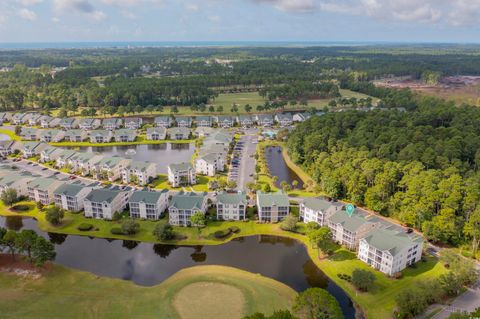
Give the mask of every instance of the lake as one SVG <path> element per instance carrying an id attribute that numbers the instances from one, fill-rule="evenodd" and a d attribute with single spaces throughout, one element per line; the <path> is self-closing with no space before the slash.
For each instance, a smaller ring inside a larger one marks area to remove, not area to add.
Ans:
<path id="1" fill-rule="evenodd" d="M 298 183 L 297 188 L 301 189 L 303 186 L 303 182 L 300 178 L 294 171 L 289 168 L 284 159 L 282 153 L 282 148 L 278 146 L 269 146 L 265 148 L 265 156 L 268 167 L 272 176 L 276 176 L 279 178 L 275 184 L 276 188 L 281 188 L 280 184 L 283 180 L 289 184 L 291 184 L 295 179 Z"/>
<path id="2" fill-rule="evenodd" d="M 163 143 L 161 144 L 138 145 L 116 146 L 94 147 L 67 147 L 70 149 L 78 150 L 84 152 L 95 152 L 107 156 L 120 156 L 134 160 L 152 162 L 157 164 L 157 172 L 160 174 L 167 174 L 167 165 L 173 163 L 186 162 L 190 162 L 195 150 L 195 147 L 193 143 Z M 132 154 L 128 155 L 127 151 L 134 151 Z"/>
<path id="3" fill-rule="evenodd" d="M 57 254 L 55 262 L 65 266 L 100 275 L 132 281 L 139 285 L 150 286 L 158 284 L 166 279 L 181 269 L 198 265 L 224 265 L 238 268 L 278 280 L 298 291 L 302 291 L 310 287 L 321 287 L 330 292 L 339 302 L 346 318 L 355 319 L 355 310 L 350 299 L 343 290 L 328 278 L 311 260 L 304 246 L 298 241 L 287 238 L 272 236 L 252 236 L 239 238 L 225 244 L 214 246 L 182 246 L 141 243 L 133 241 L 111 240 L 97 238 L 46 233 L 38 230 L 35 220 L 18 217 L 0 217 L 0 225 L 16 230 L 25 229 L 32 229 L 49 239 L 55 244 Z"/>

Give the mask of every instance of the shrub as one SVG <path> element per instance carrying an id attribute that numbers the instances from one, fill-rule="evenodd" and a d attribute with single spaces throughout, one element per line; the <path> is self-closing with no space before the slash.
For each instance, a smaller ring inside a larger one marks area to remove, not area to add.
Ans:
<path id="1" fill-rule="evenodd" d="M 214 233 L 214 237 L 218 239 L 221 239 L 226 237 L 231 234 L 231 230 L 229 229 L 225 229 L 227 230 L 219 230 Z"/>
<path id="2" fill-rule="evenodd" d="M 11 208 L 12 211 L 19 212 L 25 212 L 30 210 L 30 206 L 29 205 L 25 205 L 19 204 L 20 205 L 16 205 Z"/>
<path id="3" fill-rule="evenodd" d="M 232 226 L 228 228 L 230 229 L 229 230 L 233 233 L 235 233 L 235 234 L 240 232 L 240 228 L 236 226 Z"/>
<path id="4" fill-rule="evenodd" d="M 366 270 L 359 269 L 355 269 L 352 274 L 352 282 L 356 288 L 362 291 L 369 291 L 372 287 L 376 278 L 375 279 L 375 275 L 371 272 Z"/>
<path id="5" fill-rule="evenodd" d="M 168 240 L 172 240 L 175 236 L 174 232 L 173 231 L 173 227 L 169 224 L 157 224 L 153 232 L 153 235 L 159 240 L 163 240 L 161 241 Z"/>
<path id="6" fill-rule="evenodd" d="M 395 279 L 401 279 L 403 276 L 402 272 L 397 272 L 395 273 L 394 273 L 392 277 Z"/>
<path id="7" fill-rule="evenodd" d="M 82 223 L 76 227 L 80 231 L 88 231 L 93 229 L 93 225 L 88 223 Z"/>
<path id="8" fill-rule="evenodd" d="M 124 234 L 131 235 L 133 235 L 139 232 L 140 228 L 140 224 L 136 222 L 133 219 L 129 219 L 122 222 L 121 228 Z"/>
<path id="9" fill-rule="evenodd" d="M 118 235 L 124 235 L 124 233 L 122 229 L 118 227 L 115 227 L 110 230 L 111 234 Z"/>

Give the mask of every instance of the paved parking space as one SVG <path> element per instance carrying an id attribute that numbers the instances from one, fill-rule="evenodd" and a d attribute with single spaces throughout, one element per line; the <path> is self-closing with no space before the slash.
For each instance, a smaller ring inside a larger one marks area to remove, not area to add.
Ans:
<path id="1" fill-rule="evenodd" d="M 254 128 L 245 130 L 245 135 L 243 135 L 235 146 L 232 157 L 232 161 L 230 165 L 228 179 L 236 181 L 238 190 L 246 190 L 246 184 L 253 181 L 253 175 L 255 172 L 255 160 L 254 156 L 256 152 L 256 142 L 258 138 L 257 134 L 258 130 Z"/>

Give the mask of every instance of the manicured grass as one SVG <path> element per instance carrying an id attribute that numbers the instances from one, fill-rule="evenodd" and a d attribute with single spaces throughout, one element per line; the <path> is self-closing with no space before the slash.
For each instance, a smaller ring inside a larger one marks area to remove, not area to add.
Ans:
<path id="1" fill-rule="evenodd" d="M 174 227 L 175 234 L 186 237 L 182 240 L 174 240 L 162 243 L 170 244 L 193 245 L 218 245 L 229 241 L 237 237 L 256 235 L 273 235 L 293 238 L 304 244 L 312 261 L 332 280 L 345 290 L 350 297 L 360 306 L 369 318 L 390 318 L 395 308 L 395 296 L 401 291 L 415 286 L 418 281 L 429 278 L 434 278 L 447 271 L 434 257 L 428 257 L 426 262 L 419 262 L 416 269 L 410 268 L 403 271 L 403 279 L 391 279 L 379 272 L 374 270 L 364 263 L 356 258 L 355 254 L 339 247 L 329 259 L 321 259 L 318 250 L 311 247 L 306 236 L 299 233 L 294 233 L 281 230 L 278 224 L 258 224 L 254 221 L 242 222 L 209 222 L 207 227 L 200 229 L 188 227 Z M 167 223 L 166 217 L 159 221 L 138 221 L 140 225 L 140 232 L 134 236 L 112 235 L 109 230 L 113 227 L 118 227 L 120 223 L 102 220 L 88 219 L 79 214 L 66 213 L 66 217 L 62 225 L 54 227 L 45 220 L 45 214 L 37 210 L 35 204 L 28 203 L 17 203 L 23 205 L 29 205 L 30 209 L 25 212 L 17 213 L 12 211 L 0 203 L 0 215 L 7 216 L 24 216 L 33 217 L 38 220 L 38 227 L 44 231 L 68 234 L 141 241 L 156 243 L 160 242 L 151 234 L 157 223 Z M 350 274 L 357 268 L 369 270 L 375 274 L 376 280 L 375 286 L 372 292 L 366 293 L 359 292 L 349 283 L 337 277 L 339 273 Z M 241 231 L 221 239 L 214 238 L 214 233 L 219 230 L 224 230 L 232 226 L 237 226 Z M 83 223 L 90 223 L 98 230 L 86 231 L 80 231 L 76 228 Z"/>
<path id="2" fill-rule="evenodd" d="M 15 132 L 7 129 L 0 129 L 0 134 L 3 134 L 9 136 L 11 140 L 13 140 L 17 141 L 21 140 L 21 137 L 15 134 Z"/>
<path id="3" fill-rule="evenodd" d="M 132 145 L 161 144 L 167 143 L 182 144 L 191 143 L 195 141 L 191 139 L 189 140 L 148 140 L 143 136 L 138 136 L 134 142 L 116 142 L 102 143 L 80 142 L 53 142 L 48 144 L 60 147 L 90 147 L 88 146 L 97 147 L 101 147 L 122 146 Z"/>
<path id="4" fill-rule="evenodd" d="M 217 106 L 223 106 L 225 112 L 229 112 L 233 104 L 237 104 L 239 108 L 239 112 L 245 113 L 244 106 L 248 103 L 255 111 L 255 106 L 259 105 L 263 105 L 265 103 L 265 99 L 261 96 L 260 96 L 258 92 L 246 92 L 244 93 L 233 93 L 219 94 L 218 97 L 211 101 L 210 100 L 210 104 Z"/>
<path id="5" fill-rule="evenodd" d="M 158 189 L 164 189 L 175 190 L 179 191 L 183 189 L 187 191 L 206 192 L 208 191 L 208 184 L 212 177 L 206 176 L 197 176 L 197 184 L 190 186 L 177 187 L 177 188 L 172 187 L 168 182 L 168 176 L 164 174 L 160 174 L 152 183 L 153 184 L 153 188 Z"/>
<path id="6" fill-rule="evenodd" d="M 152 287 L 140 287 L 128 281 L 112 279 L 53 265 L 44 274 L 40 279 L 20 278 L 13 274 L 0 273 L 0 306 L 3 318 L 83 318 L 163 318 L 167 319 L 186 318 L 239 318 L 257 311 L 267 313 L 282 309 L 289 309 L 296 295 L 295 291 L 283 284 L 268 278 L 233 268 L 220 266 L 199 266 L 181 270 L 159 285 Z M 205 300 L 206 296 L 218 297 L 218 293 L 226 290 L 238 292 L 235 296 L 223 295 L 218 299 Z M 228 307 L 233 301 L 243 300 L 241 307 L 233 308 L 238 311 L 234 314 Z M 178 305 L 175 300 L 182 300 L 195 292 L 199 295 Z M 232 317 L 216 317 L 215 314 L 231 313 Z M 219 286 L 228 288 L 216 292 Z M 190 315 L 181 318 L 178 313 Z M 198 297 L 204 302 L 199 303 Z"/>

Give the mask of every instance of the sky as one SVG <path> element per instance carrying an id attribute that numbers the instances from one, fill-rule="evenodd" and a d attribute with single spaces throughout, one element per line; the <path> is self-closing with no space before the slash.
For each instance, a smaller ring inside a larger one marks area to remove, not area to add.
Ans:
<path id="1" fill-rule="evenodd" d="M 0 0 L 0 42 L 87 42 L 140 41 L 320 41 L 337 42 L 348 41 L 359 42 L 457 42 L 461 43 L 480 42 L 480 0 Z"/>

